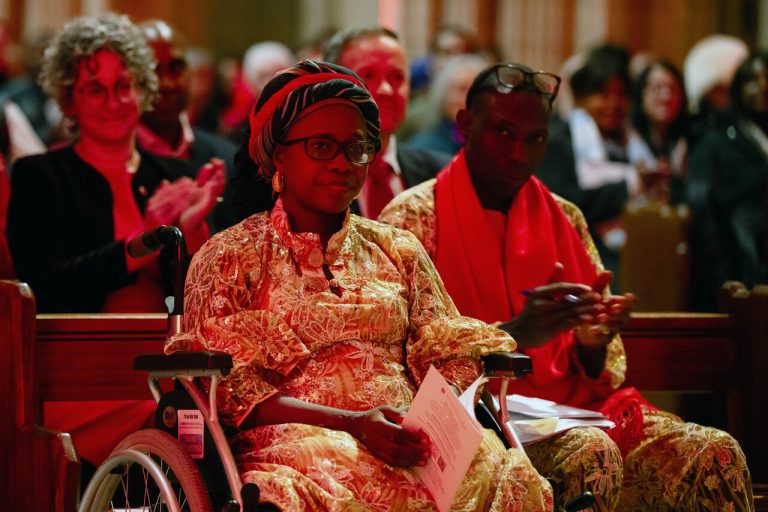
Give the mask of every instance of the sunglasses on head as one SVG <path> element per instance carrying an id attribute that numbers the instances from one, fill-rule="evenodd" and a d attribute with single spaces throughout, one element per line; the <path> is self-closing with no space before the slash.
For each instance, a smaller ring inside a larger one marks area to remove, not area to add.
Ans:
<path id="1" fill-rule="evenodd" d="M 519 88 L 526 83 L 533 85 L 539 91 L 544 94 L 553 102 L 558 92 L 561 81 L 560 77 L 551 73 L 540 71 L 529 71 L 514 64 L 500 64 L 494 67 L 494 75 L 499 85 L 511 89 Z"/>

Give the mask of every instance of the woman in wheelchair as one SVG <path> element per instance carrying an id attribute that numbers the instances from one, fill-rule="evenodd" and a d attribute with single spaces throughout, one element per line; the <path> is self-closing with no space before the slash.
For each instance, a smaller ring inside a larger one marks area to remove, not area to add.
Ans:
<path id="1" fill-rule="evenodd" d="M 237 187 L 253 216 L 211 238 L 192 259 L 186 283 L 186 332 L 169 340 L 165 351 L 212 350 L 232 354 L 235 367 L 217 390 L 221 417 L 239 430 L 230 441 L 244 481 L 258 484 L 262 498 L 286 510 L 436 510 L 428 492 L 408 474 L 408 468 L 424 463 L 430 452 L 429 440 L 423 433 L 404 430 L 401 420 L 429 366 L 434 365 L 449 382 L 461 391 L 481 374 L 480 356 L 494 351 L 515 351 L 515 341 L 501 330 L 458 314 L 425 250 L 411 234 L 349 213 L 349 206 L 362 187 L 368 166 L 380 147 L 378 110 L 364 83 L 349 70 L 332 64 L 304 61 L 276 75 L 265 88 L 250 117 L 250 134 L 236 158 L 240 171 Z M 519 450 L 505 450 L 499 439 L 488 430 L 451 510 L 552 510 L 551 486 L 537 474 Z"/>

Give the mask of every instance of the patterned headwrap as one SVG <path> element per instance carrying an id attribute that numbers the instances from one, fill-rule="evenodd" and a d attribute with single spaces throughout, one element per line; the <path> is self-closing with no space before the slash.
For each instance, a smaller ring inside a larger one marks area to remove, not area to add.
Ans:
<path id="1" fill-rule="evenodd" d="M 359 111 L 365 120 L 366 128 L 366 140 L 375 144 L 377 152 L 381 148 L 379 114 L 378 109 L 365 84 L 355 73 L 341 66 L 329 63 L 306 60 L 278 73 L 265 87 L 249 118 L 250 130 L 248 145 L 249 155 L 258 168 L 259 177 L 268 183 L 275 171 L 272 156 L 275 148 L 284 138 L 289 129 L 297 120 L 306 108 L 322 101 L 334 99 L 346 100 Z"/>

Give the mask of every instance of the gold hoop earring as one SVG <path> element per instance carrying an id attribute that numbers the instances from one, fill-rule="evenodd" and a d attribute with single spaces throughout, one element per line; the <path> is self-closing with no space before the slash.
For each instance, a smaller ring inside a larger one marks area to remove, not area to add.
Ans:
<path id="1" fill-rule="evenodd" d="M 272 181 L 272 187 L 273 191 L 277 194 L 283 191 L 285 186 L 284 179 L 283 175 L 278 171 L 276 171 L 273 176 Z"/>

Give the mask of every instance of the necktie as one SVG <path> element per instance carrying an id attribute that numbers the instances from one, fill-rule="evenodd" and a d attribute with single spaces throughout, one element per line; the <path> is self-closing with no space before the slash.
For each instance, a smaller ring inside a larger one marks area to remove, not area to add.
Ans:
<path id="1" fill-rule="evenodd" d="M 366 199 L 365 203 L 366 207 L 365 216 L 371 219 L 377 219 L 382 210 L 394 198 L 391 182 L 394 172 L 391 166 L 380 158 L 376 158 L 369 166 L 368 173 L 366 180 Z"/>

